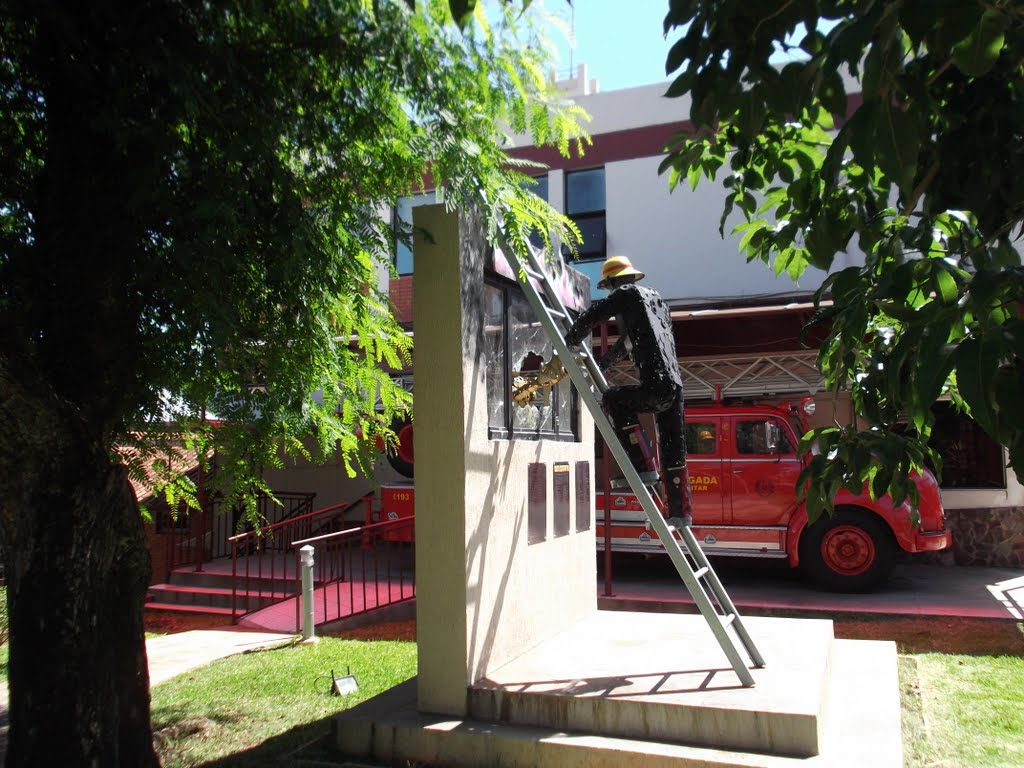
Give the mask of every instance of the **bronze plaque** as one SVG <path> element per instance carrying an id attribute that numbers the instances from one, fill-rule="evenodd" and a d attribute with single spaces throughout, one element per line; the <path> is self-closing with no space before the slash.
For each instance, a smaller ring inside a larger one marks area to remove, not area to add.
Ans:
<path id="1" fill-rule="evenodd" d="M 570 532 L 570 466 L 568 462 L 556 462 L 553 466 L 553 524 L 555 537 L 567 536 Z"/>
<path id="2" fill-rule="evenodd" d="M 547 484 L 546 465 L 542 463 L 530 463 L 528 467 L 528 543 L 533 544 L 545 541 L 547 534 Z"/>
<path id="3" fill-rule="evenodd" d="M 593 496 L 591 490 L 589 461 L 580 461 L 575 463 L 575 488 L 576 494 L 575 503 L 575 532 L 583 532 L 589 530 L 591 525 Z"/>

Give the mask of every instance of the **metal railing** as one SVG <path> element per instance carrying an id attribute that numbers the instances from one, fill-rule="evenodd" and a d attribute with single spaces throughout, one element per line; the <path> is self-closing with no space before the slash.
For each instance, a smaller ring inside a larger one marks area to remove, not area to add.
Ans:
<path id="1" fill-rule="evenodd" d="M 244 511 L 238 507 L 227 507 L 221 498 L 215 498 L 206 504 L 202 512 L 189 515 L 173 526 L 167 540 L 168 552 L 167 561 L 169 570 L 191 564 L 199 572 L 209 560 L 227 557 L 232 554 L 230 539 L 241 530 L 250 529 L 245 533 L 254 533 L 251 523 L 246 520 Z M 272 525 L 278 525 L 288 519 L 296 519 L 310 514 L 316 494 L 301 492 L 281 492 L 275 494 L 276 501 L 269 496 L 261 495 L 257 498 L 257 514 Z"/>
<path id="2" fill-rule="evenodd" d="M 234 622 L 251 610 L 253 605 L 263 608 L 293 597 L 295 580 L 298 574 L 291 544 L 296 540 L 353 529 L 347 518 L 351 512 L 361 507 L 363 520 L 370 521 L 374 493 L 367 493 L 355 500 L 292 517 L 226 538 L 232 562 L 232 614 Z"/>
<path id="3" fill-rule="evenodd" d="M 308 545 L 314 547 L 314 624 L 318 626 L 411 600 L 415 597 L 415 560 L 413 540 L 414 516 L 365 525 L 355 529 L 293 541 L 296 572 L 300 567 L 300 549 Z M 302 604 L 296 599 L 296 632 L 302 628 Z M 296 590 L 301 589 L 298 574 Z"/>

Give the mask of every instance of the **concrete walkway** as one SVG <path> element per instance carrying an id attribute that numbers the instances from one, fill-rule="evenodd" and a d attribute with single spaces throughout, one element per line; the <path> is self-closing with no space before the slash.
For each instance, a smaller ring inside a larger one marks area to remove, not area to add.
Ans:
<path id="1" fill-rule="evenodd" d="M 272 648 L 292 643 L 297 635 L 273 632 L 249 631 L 230 626 L 217 629 L 194 630 L 152 638 L 146 641 L 151 686 L 158 684 L 190 670 L 204 666 L 216 660 L 234 655 Z"/>

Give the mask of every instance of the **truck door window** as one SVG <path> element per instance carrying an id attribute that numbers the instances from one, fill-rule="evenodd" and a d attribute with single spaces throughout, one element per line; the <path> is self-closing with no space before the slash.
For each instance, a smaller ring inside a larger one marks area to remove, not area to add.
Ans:
<path id="1" fill-rule="evenodd" d="M 793 453 L 794 449 L 785 429 L 776 420 L 739 420 L 736 425 L 736 450 L 738 455 L 784 455 Z"/>
<path id="2" fill-rule="evenodd" d="M 686 422 L 686 447 L 688 455 L 711 455 L 717 453 L 717 442 L 716 425 L 712 422 Z"/>

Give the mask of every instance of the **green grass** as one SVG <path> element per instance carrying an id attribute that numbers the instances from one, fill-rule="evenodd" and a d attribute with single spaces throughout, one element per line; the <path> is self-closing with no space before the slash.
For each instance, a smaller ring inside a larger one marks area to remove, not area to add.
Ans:
<path id="1" fill-rule="evenodd" d="M 416 669 L 416 643 L 407 642 L 364 642 L 324 637 L 316 645 L 300 645 L 227 658 L 154 687 L 152 694 L 152 715 L 156 742 L 164 768 L 180 768 L 198 765 L 232 766 L 289 765 L 289 758 L 301 751 L 304 756 L 324 750 L 319 744 L 329 732 L 330 717 L 413 676 Z M 359 683 L 359 692 L 340 698 L 329 693 L 331 670 L 342 675 L 350 666 Z"/>
<path id="2" fill-rule="evenodd" d="M 903 711 L 904 757 L 907 768 L 938 766 L 945 768 L 1016 768 L 1024 764 L 1024 658 L 1017 656 L 977 656 L 925 653 L 902 656 L 900 660 L 900 682 Z"/>

